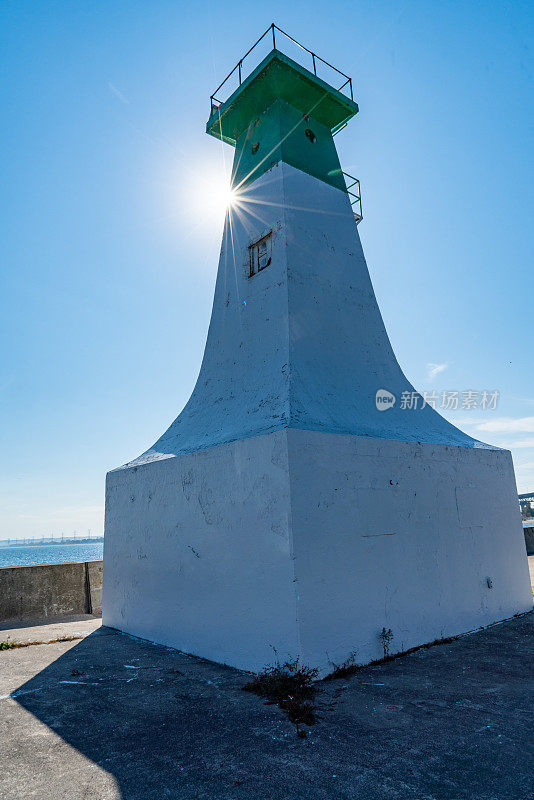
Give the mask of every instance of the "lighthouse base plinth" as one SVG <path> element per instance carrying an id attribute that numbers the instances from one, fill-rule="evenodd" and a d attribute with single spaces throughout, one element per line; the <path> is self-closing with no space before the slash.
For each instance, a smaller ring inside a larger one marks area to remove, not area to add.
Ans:
<path id="1" fill-rule="evenodd" d="M 511 456 L 504 450 L 400 441 L 284 428 L 275 432 L 110 472 L 107 481 L 103 623 L 131 634 L 241 669 L 256 671 L 273 662 L 297 658 L 323 676 L 352 655 L 361 664 L 421 644 L 480 628 L 533 608 Z"/>

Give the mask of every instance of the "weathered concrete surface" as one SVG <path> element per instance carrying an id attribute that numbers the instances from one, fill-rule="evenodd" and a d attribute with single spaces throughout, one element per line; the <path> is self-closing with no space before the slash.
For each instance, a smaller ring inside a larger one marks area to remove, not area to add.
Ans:
<path id="1" fill-rule="evenodd" d="M 3 800 L 192 800 L 508 800 L 530 800 L 534 795 L 532 734 L 534 617 L 530 614 L 458 640 L 415 653 L 386 664 L 366 668 L 350 678 L 320 683 L 319 720 L 306 739 L 300 739 L 280 709 L 240 690 L 247 677 L 241 672 L 206 662 L 103 628 L 79 642 L 34 646 L 0 653 L 0 708 L 3 733 L 0 744 L 0 795 Z"/>
<path id="2" fill-rule="evenodd" d="M 23 623 L 15 623 L 8 625 L 3 623 L 0 627 L 0 641 L 8 641 L 12 643 L 46 643 L 57 640 L 72 637 L 83 638 L 101 627 L 102 622 L 101 617 L 88 614 L 82 614 L 48 619 L 44 624 L 43 620 L 36 620 Z"/>
<path id="3" fill-rule="evenodd" d="M 103 560 L 86 562 L 87 578 L 86 589 L 89 594 L 88 610 L 93 614 L 98 615 L 102 615 L 103 568 Z"/>
<path id="4" fill-rule="evenodd" d="M 391 653 L 477 629 L 532 609 L 532 598 L 511 459 L 508 451 L 400 441 L 288 429 L 109 473 L 107 487 L 103 624 L 238 669 L 258 671 L 273 658 L 273 648 L 283 661 L 297 659 L 320 671 L 321 678 L 356 651 L 360 664 L 374 661 L 382 655 L 381 631 L 392 629 Z"/>
<path id="5" fill-rule="evenodd" d="M 525 543 L 528 555 L 534 555 L 534 526 L 529 527 L 524 527 L 523 530 L 525 539 Z"/>
<path id="6" fill-rule="evenodd" d="M 356 649 L 362 662 L 375 660 L 381 652 L 380 632 L 392 629 L 394 651 L 475 629 L 533 609 L 511 453 L 479 443 L 440 416 L 428 403 L 404 408 L 402 398 L 417 396 L 395 358 L 375 299 L 348 193 L 282 161 L 240 192 L 239 208 L 230 209 L 226 219 L 210 326 L 199 378 L 186 407 L 150 450 L 107 476 L 103 622 L 108 626 L 238 668 L 258 670 L 272 657 L 273 647 L 283 659 L 298 657 L 327 675 L 331 660 L 342 663 Z M 267 235 L 272 247 L 269 265 L 250 276 L 251 245 Z M 382 390 L 398 399 L 385 412 L 375 401 Z"/>
<path id="7" fill-rule="evenodd" d="M 0 622 L 33 620 L 68 615 L 89 613 L 102 614 L 102 582 L 103 572 L 102 561 L 55 563 L 54 564 L 6 567 L 0 568 Z"/>

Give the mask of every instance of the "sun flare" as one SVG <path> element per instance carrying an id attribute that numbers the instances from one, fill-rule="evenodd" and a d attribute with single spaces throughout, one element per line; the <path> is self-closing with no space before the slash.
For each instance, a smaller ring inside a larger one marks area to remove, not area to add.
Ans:
<path id="1" fill-rule="evenodd" d="M 212 164 L 203 164 L 193 169 L 188 169 L 180 182 L 177 199 L 180 206 L 181 213 L 188 221 L 188 225 L 195 229 L 204 225 L 217 226 L 224 224 L 227 212 L 232 211 L 240 215 L 246 205 L 245 197 L 246 191 L 241 187 L 232 186 L 230 170 L 226 165 Z"/>
<path id="2" fill-rule="evenodd" d="M 225 184 L 214 188 L 214 204 L 222 211 L 232 207 L 237 203 L 237 192 L 230 186 Z"/>
<path id="3" fill-rule="evenodd" d="M 194 204 L 204 217 L 217 218 L 223 218 L 227 210 L 237 205 L 237 192 L 231 187 L 229 179 L 224 176 L 217 177 L 213 176 L 208 179 L 200 182 L 197 187 L 194 198 Z"/>

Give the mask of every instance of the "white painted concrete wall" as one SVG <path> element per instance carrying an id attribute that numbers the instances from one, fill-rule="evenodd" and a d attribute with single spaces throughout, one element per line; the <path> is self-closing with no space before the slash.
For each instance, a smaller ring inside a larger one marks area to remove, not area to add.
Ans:
<path id="1" fill-rule="evenodd" d="M 205 356 L 195 390 L 184 410 L 155 445 L 142 456 L 107 476 L 103 623 L 143 637 L 242 668 L 257 669 L 280 658 L 298 655 L 323 673 L 354 651 L 362 662 L 382 655 L 378 634 L 383 626 L 393 629 L 392 651 L 473 629 L 532 607 L 513 471 L 509 453 L 472 440 L 431 409 L 377 411 L 376 390 L 412 391 L 394 356 L 375 299 L 347 194 L 282 163 L 253 183 L 226 225 Z M 253 278 L 248 276 L 249 243 L 273 230 L 272 264 Z"/>
<path id="2" fill-rule="evenodd" d="M 289 525 L 290 505 L 286 431 L 280 431 L 268 436 L 248 439 L 199 452 L 109 473 L 107 480 L 103 620 L 106 625 L 213 660 L 246 669 L 258 669 L 275 659 L 275 646 L 283 658 L 297 653 L 296 601 Z"/>
<path id="3" fill-rule="evenodd" d="M 480 627 L 531 609 L 532 598 L 511 460 L 507 451 L 424 444 L 288 429 L 108 474 L 107 492 L 103 623 L 212 660 L 251 670 L 296 656 L 325 675 L 353 653 L 362 664 L 384 655 L 379 631 L 392 628 L 391 653 Z"/>
<path id="4" fill-rule="evenodd" d="M 383 627 L 392 631 L 391 653 L 487 625 L 532 609 L 532 596 L 512 463 L 508 451 L 416 443 L 288 430 L 292 532 L 297 598 L 300 651 L 303 661 L 328 672 L 328 660 L 340 664 L 354 651 L 360 664 L 384 656 L 379 635 Z"/>
<path id="5" fill-rule="evenodd" d="M 245 189 L 238 206 L 226 219 L 212 314 L 203 362 L 195 389 L 185 408 L 154 446 L 133 463 L 143 463 L 163 456 L 179 454 L 291 426 L 328 432 L 476 446 L 476 441 L 456 428 L 429 407 L 408 412 L 400 409 L 401 393 L 414 390 L 396 362 L 375 297 L 347 194 L 282 162 Z M 250 279 L 248 245 L 272 229 L 273 233 L 272 264 Z M 396 394 L 396 407 L 383 413 L 376 410 L 375 394 L 382 387 Z"/>

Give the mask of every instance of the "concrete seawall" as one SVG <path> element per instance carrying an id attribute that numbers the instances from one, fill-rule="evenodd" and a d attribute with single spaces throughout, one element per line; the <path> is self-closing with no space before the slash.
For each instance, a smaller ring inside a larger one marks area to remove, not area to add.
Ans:
<path id="1" fill-rule="evenodd" d="M 0 622 L 21 621 L 88 613 L 99 615 L 102 611 L 102 587 L 103 561 L 95 561 L 9 567 L 0 568 Z"/>

